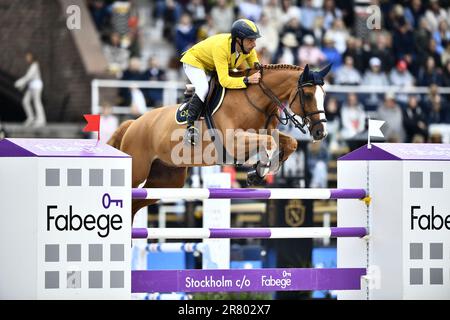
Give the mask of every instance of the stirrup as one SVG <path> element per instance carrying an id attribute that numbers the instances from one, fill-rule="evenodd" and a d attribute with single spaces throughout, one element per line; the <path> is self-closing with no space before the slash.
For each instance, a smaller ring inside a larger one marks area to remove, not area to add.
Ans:
<path id="1" fill-rule="evenodd" d="M 199 130 L 194 126 L 189 126 L 186 131 L 185 138 L 185 142 L 190 144 L 194 146 L 198 143 L 199 139 Z"/>

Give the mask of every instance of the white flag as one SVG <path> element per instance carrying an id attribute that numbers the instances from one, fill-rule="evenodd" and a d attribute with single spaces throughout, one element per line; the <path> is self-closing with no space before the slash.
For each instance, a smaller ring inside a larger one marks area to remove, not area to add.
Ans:
<path id="1" fill-rule="evenodd" d="M 385 122 L 386 121 L 377 120 L 373 120 L 369 119 L 369 138 L 370 136 L 377 137 L 385 137 L 380 129 L 381 127 Z"/>

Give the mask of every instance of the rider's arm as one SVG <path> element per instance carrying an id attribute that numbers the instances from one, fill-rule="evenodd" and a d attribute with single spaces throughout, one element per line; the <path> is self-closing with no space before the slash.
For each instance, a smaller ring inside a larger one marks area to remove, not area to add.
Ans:
<path id="1" fill-rule="evenodd" d="M 226 88 L 233 89 L 241 89 L 247 87 L 244 82 L 244 77 L 233 77 L 229 76 L 228 57 L 226 49 L 218 47 L 213 52 L 213 59 L 218 76 L 219 81 L 222 86 Z"/>

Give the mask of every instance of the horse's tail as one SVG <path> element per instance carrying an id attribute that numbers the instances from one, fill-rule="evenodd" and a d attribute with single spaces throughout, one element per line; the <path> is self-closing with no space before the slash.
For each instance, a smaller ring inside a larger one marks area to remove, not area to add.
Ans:
<path id="1" fill-rule="evenodd" d="M 122 139 L 126 131 L 133 122 L 135 120 L 126 120 L 116 130 L 108 141 L 107 144 L 112 146 L 115 148 L 120 150 Z"/>

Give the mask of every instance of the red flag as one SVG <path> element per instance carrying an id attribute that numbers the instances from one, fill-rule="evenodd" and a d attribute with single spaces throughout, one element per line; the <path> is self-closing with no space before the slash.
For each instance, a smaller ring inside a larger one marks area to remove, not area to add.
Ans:
<path id="1" fill-rule="evenodd" d="M 85 120 L 86 118 L 87 124 L 83 129 L 82 131 L 85 132 L 98 132 L 98 139 L 96 140 L 100 140 L 100 115 L 86 114 L 84 116 Z"/>

